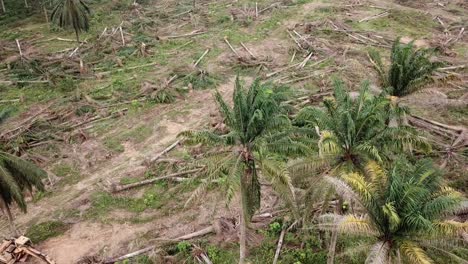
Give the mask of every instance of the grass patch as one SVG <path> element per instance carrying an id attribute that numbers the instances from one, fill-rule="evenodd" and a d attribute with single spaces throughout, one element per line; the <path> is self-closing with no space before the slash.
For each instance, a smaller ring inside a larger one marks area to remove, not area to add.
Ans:
<path id="1" fill-rule="evenodd" d="M 91 199 L 91 208 L 86 213 L 86 218 L 93 219 L 106 220 L 106 215 L 110 212 L 114 210 L 120 209 L 135 213 L 141 213 L 148 209 L 160 209 L 168 203 L 172 198 L 165 194 L 167 182 L 161 182 L 153 185 L 145 191 L 142 197 L 135 198 L 124 196 L 115 196 L 105 192 L 99 192 L 94 194 Z M 138 219 L 134 220 L 138 222 Z"/>
<path id="2" fill-rule="evenodd" d="M 57 176 L 61 178 L 60 184 L 63 185 L 73 184 L 78 182 L 81 178 L 81 175 L 78 169 L 74 166 L 69 164 L 63 163 L 59 163 L 53 167 L 52 172 L 53 173 Z"/>
<path id="3" fill-rule="evenodd" d="M 60 221 L 47 221 L 32 226 L 28 228 L 26 232 L 26 236 L 30 238 L 33 243 L 39 243 L 53 237 L 59 236 L 61 235 L 68 230 L 70 226 Z"/>
<path id="4" fill-rule="evenodd" d="M 110 151 L 114 153 L 121 153 L 125 151 L 125 149 L 120 140 L 115 138 L 106 138 L 103 143 L 106 148 Z"/>
<path id="5" fill-rule="evenodd" d="M 407 10 L 391 10 L 388 16 L 360 23 L 356 20 L 349 20 L 345 22 L 357 30 L 374 31 L 374 32 L 385 31 L 395 32 L 398 36 L 407 36 L 416 38 L 430 35 L 433 27 L 438 25 L 431 18 L 431 17 L 420 12 Z"/>

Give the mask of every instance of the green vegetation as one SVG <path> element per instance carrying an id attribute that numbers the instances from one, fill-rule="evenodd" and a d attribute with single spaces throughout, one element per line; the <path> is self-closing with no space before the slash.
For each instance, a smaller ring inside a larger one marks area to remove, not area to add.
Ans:
<path id="1" fill-rule="evenodd" d="M 23 192 L 28 190 L 31 194 L 34 188 L 40 191 L 45 191 L 42 181 L 43 178 L 47 177 L 47 173 L 43 170 L 35 165 L 18 157 L 3 151 L 4 146 L 0 145 L 0 206 L 2 210 L 7 215 L 12 233 L 16 235 L 17 231 L 14 222 L 13 217 L 10 211 L 10 207 L 15 202 L 21 210 L 26 214 L 27 206 Z M 3 123 L 11 111 L 7 109 L 0 109 L 0 124 Z"/>
<path id="2" fill-rule="evenodd" d="M 391 64 L 389 69 L 386 71 L 378 52 L 372 50 L 369 54 L 374 63 L 376 68 L 380 75 L 383 86 L 388 89 L 388 93 L 394 96 L 404 96 L 409 94 L 419 88 L 421 84 L 425 82 L 438 67 L 440 67 L 440 63 L 435 63 L 430 61 L 430 49 L 416 49 L 413 41 L 407 44 L 400 43 L 400 39 L 397 39 L 394 43 L 391 53 Z"/>
<path id="3" fill-rule="evenodd" d="M 260 184 L 258 180 L 257 165 L 261 169 L 263 175 L 271 181 L 277 190 L 292 200 L 294 196 L 288 172 L 284 164 L 279 157 L 272 153 L 288 153 L 301 151 L 287 136 L 287 131 L 292 128 L 290 121 L 278 103 L 284 98 L 268 86 L 261 84 L 259 80 L 254 81 L 248 90 L 244 89 L 238 77 L 235 84 L 233 98 L 234 104 L 232 108 L 225 102 L 220 93 L 216 93 L 216 99 L 218 103 L 220 112 L 225 119 L 225 123 L 230 129 L 229 134 L 221 135 L 209 131 L 195 132 L 188 131 L 183 134 L 193 143 L 200 143 L 218 146 L 223 146 L 233 151 L 216 153 L 206 160 L 208 169 L 206 173 L 207 179 L 193 194 L 189 202 L 204 193 L 213 180 L 222 178 L 226 184 L 226 195 L 229 202 L 234 195 L 238 185 L 240 185 L 242 214 L 241 219 L 240 254 L 240 263 L 244 263 L 246 256 L 246 239 L 248 224 L 253 215 L 260 206 Z"/>
<path id="4" fill-rule="evenodd" d="M 97 258 L 109 255 L 107 244 L 137 250 L 156 243 L 158 251 L 124 260 L 119 263 L 153 263 L 168 262 L 194 264 L 205 254 L 212 263 L 273 263 L 280 238 L 283 243 L 276 264 L 339 263 L 465 263 L 468 258 L 462 239 L 468 230 L 463 220 L 467 200 L 460 191 L 467 193 L 467 176 L 464 165 L 468 156 L 459 127 L 452 131 L 444 125 L 435 132 L 412 121 L 419 116 L 457 127 L 467 124 L 467 111 L 460 99 L 464 99 L 463 66 L 467 51 L 459 21 L 467 11 L 457 2 L 439 6 L 428 3 L 345 4 L 338 0 L 240 1 L 59 0 L 55 1 L 6 0 L 0 15 L 0 91 L 2 105 L 15 105 L 15 119 L 0 128 L 0 198 L 11 196 L 5 215 L 13 222 L 8 206 L 15 204 L 26 210 L 25 197 L 34 188 L 41 190 L 31 194 L 35 214 L 21 219 L 34 243 L 61 235 L 71 226 L 65 223 L 79 221 L 107 230 L 125 225 L 142 233 L 132 241 L 120 234 L 111 241 L 101 241 L 92 254 Z M 419 89 L 435 75 L 436 95 L 443 93 L 456 103 L 435 109 L 417 104 L 418 94 L 401 98 Z M 217 234 L 175 243 L 164 240 L 180 236 L 181 226 L 190 233 L 214 218 L 225 218 L 241 232 L 213 224 Z M 128 191 L 111 193 L 113 184 L 129 184 L 200 167 L 199 173 L 164 180 Z M 35 161 L 61 179 L 44 191 L 41 180 L 47 174 L 14 156 L 13 152 Z M 134 158 L 155 155 L 185 129 L 195 129 L 183 133 L 178 146 L 150 165 Z M 22 135 L 10 140 L 2 134 L 30 119 L 36 122 L 32 129 L 25 125 L 29 140 Z M 226 209 L 214 204 L 239 199 L 240 204 L 224 215 Z M 210 197 L 199 208 L 190 204 L 206 193 Z M 432 61 L 445 61 L 452 66 L 433 74 L 439 64 Z M 391 45 L 396 36 L 419 39 L 406 45 L 398 39 Z M 416 48 L 421 41 L 436 47 L 435 51 Z M 234 74 L 245 76 L 248 89 L 239 78 L 229 87 Z M 367 52 L 371 46 L 390 59 L 388 66 L 376 51 Z M 258 220 L 258 214 L 270 211 L 275 217 Z M 369 57 L 379 76 L 369 71 Z M 217 89 L 214 103 L 208 89 Z M 73 41 L 73 32 L 61 28 L 73 28 L 78 42 Z M 444 168 L 441 172 L 427 157 Z M 178 226 L 163 230 L 169 222 Z M 226 36 L 235 52 L 223 41 Z M 292 85 L 278 88 L 277 83 Z M 0 120 L 7 115 L 0 110 Z"/>
<path id="5" fill-rule="evenodd" d="M 53 173 L 57 176 L 61 178 L 60 184 L 64 185 L 68 185 L 76 183 L 81 179 L 80 171 L 74 166 L 66 163 L 59 163 L 53 167 L 52 172 Z"/>
<path id="6" fill-rule="evenodd" d="M 26 232 L 26 236 L 31 239 L 32 243 L 39 243 L 53 237 L 59 236 L 69 229 L 69 225 L 59 221 L 47 221 L 29 227 L 27 231 Z"/>
<path id="7" fill-rule="evenodd" d="M 451 239 L 458 240 L 460 234 L 466 231 L 468 224 L 445 219 L 458 211 L 466 209 L 466 205 L 461 204 L 464 199 L 461 193 L 444 186 L 441 173 L 426 160 L 422 160 L 413 165 L 399 159 L 386 171 L 382 170 L 376 163 L 368 163 L 365 169 L 365 175 L 358 173 L 346 173 L 341 176 L 341 180 L 328 178 L 338 194 L 354 201 L 365 209 L 367 214 L 363 216 L 350 214 L 346 215 L 328 214 L 320 217 L 322 229 L 335 229 L 341 233 L 372 237 L 373 241 L 367 244 L 359 243 L 360 250 L 368 250 L 368 255 L 366 263 L 384 263 L 396 259 L 398 263 L 432 263 L 431 259 L 423 249 L 434 249 L 438 255 L 443 254 L 456 260 L 462 260 L 458 256 L 446 250 L 446 247 L 439 245 L 436 241 L 444 240 L 446 246 Z"/>
<path id="8" fill-rule="evenodd" d="M 89 16 L 90 12 L 89 8 L 84 1 L 80 0 L 59 0 L 57 5 L 52 12 L 51 17 L 52 21 L 56 23 L 60 27 L 65 28 L 69 27 L 74 29 L 76 36 L 77 42 L 80 42 L 79 37 L 79 33 L 82 31 L 88 31 L 90 26 Z"/>

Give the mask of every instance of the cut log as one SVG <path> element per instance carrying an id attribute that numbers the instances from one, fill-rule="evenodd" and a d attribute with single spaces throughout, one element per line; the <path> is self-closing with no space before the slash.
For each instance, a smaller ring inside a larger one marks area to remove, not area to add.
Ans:
<path id="1" fill-rule="evenodd" d="M 118 257 L 110 259 L 104 261 L 105 264 L 110 264 L 128 259 L 134 257 L 138 256 L 145 253 L 149 252 L 155 249 L 155 246 L 153 245 L 128 254 Z"/>
<path id="2" fill-rule="evenodd" d="M 194 173 L 198 172 L 202 170 L 203 169 L 199 168 L 197 169 L 196 169 L 180 172 L 167 175 L 155 178 L 142 181 L 135 183 L 118 186 L 112 186 L 111 188 L 111 192 L 115 193 L 134 188 L 153 183 L 160 180 L 168 179 L 176 177 Z"/>
<path id="3" fill-rule="evenodd" d="M 214 232 L 215 230 L 213 226 L 212 225 L 210 226 L 195 232 L 185 235 L 179 237 L 174 240 L 178 241 L 189 240 L 194 238 L 206 235 Z"/>
<path id="4" fill-rule="evenodd" d="M 274 258 L 273 263 L 274 264 L 276 264 L 278 260 L 281 250 L 284 238 L 286 232 L 286 228 L 283 228 L 280 235 L 278 242 L 277 247 Z"/>
<path id="5" fill-rule="evenodd" d="M 161 152 L 159 153 L 154 157 L 147 161 L 143 162 L 143 165 L 147 165 L 148 166 L 155 162 L 156 161 L 164 155 L 176 147 L 181 141 L 182 140 L 178 140 L 171 145 L 165 149 Z"/>

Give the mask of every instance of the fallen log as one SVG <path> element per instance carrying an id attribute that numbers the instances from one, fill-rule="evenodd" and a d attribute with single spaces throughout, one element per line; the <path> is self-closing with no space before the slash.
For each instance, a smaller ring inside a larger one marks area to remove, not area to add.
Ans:
<path id="1" fill-rule="evenodd" d="M 174 39 L 178 38 L 191 37 L 207 33 L 207 31 L 204 31 L 196 30 L 190 33 L 178 35 L 167 36 L 165 37 L 161 37 L 161 39 Z"/>
<path id="2" fill-rule="evenodd" d="M 202 236 L 215 232 L 213 225 L 210 226 L 195 232 L 185 235 L 179 237 L 173 240 L 178 241 L 189 240 L 194 238 Z"/>
<path id="3" fill-rule="evenodd" d="M 285 234 L 287 230 L 286 228 L 283 228 L 281 232 L 280 236 L 278 240 L 277 248 L 275 254 L 273 262 L 273 264 L 276 264 L 278 260 L 281 250 Z"/>
<path id="4" fill-rule="evenodd" d="M 158 154 L 154 157 L 149 160 L 145 161 L 144 161 L 142 165 L 146 165 L 148 166 L 155 162 L 156 161 L 164 155 L 176 147 L 181 141 L 182 140 L 178 140 L 171 145 Z"/>
<path id="5" fill-rule="evenodd" d="M 151 251 L 154 250 L 158 251 L 160 250 L 156 250 L 156 245 L 152 245 L 134 252 L 126 254 L 122 256 L 108 259 L 103 262 L 106 264 L 110 264 L 127 259 L 138 256 Z M 180 241 L 192 239 L 197 237 L 206 235 L 215 232 L 213 225 L 210 226 L 195 232 L 185 235 L 179 237 L 175 239 L 166 240 L 172 243 L 178 242 Z"/>
<path id="6" fill-rule="evenodd" d="M 153 245 L 148 247 L 147 247 L 131 253 L 118 257 L 109 259 L 104 261 L 105 264 L 110 264 L 128 259 L 134 257 L 138 256 L 153 250 L 157 247 Z"/>
<path id="7" fill-rule="evenodd" d="M 186 171 L 171 174 L 142 181 L 130 184 L 123 185 L 119 186 L 115 186 L 115 185 L 111 186 L 111 192 L 114 193 L 123 191 L 149 184 L 153 183 L 157 181 L 167 179 L 174 178 L 176 177 L 194 173 L 202 170 L 202 168 L 197 168 L 199 169 L 194 169 Z"/>
<path id="8" fill-rule="evenodd" d="M 209 47 L 201 56 L 193 65 L 194 65 L 194 67 L 198 66 L 198 65 L 201 61 L 207 54 L 210 50 Z"/>
<path id="9" fill-rule="evenodd" d="M 238 57 L 240 57 L 240 55 L 238 53 L 230 43 L 225 35 L 224 40 L 225 42 L 229 47 L 234 54 Z"/>

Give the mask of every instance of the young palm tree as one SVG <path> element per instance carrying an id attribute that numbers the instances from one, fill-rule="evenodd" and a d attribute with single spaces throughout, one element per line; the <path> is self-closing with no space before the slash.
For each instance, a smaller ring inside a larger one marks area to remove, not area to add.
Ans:
<path id="1" fill-rule="evenodd" d="M 434 62 L 431 62 L 429 57 L 431 52 L 429 49 L 416 49 L 413 41 L 407 44 L 400 43 L 400 39 L 398 38 L 393 45 L 391 53 L 391 65 L 387 71 L 384 67 L 379 53 L 375 51 L 371 51 L 369 54 L 370 58 L 380 75 L 384 87 L 388 88 L 389 94 L 401 97 L 409 94 L 415 91 L 423 83 L 427 80 L 427 78 L 442 64 Z"/>
<path id="2" fill-rule="evenodd" d="M 59 0 L 59 1 L 53 10 L 51 14 L 51 20 L 56 23 L 62 28 L 73 28 L 75 32 L 76 36 L 77 42 L 79 42 L 79 33 L 83 31 L 89 31 L 89 19 L 90 9 L 83 0 Z"/>
<path id="3" fill-rule="evenodd" d="M 244 263 L 247 253 L 247 230 L 251 218 L 260 205 L 260 198 L 259 169 L 264 177 L 270 180 L 275 190 L 287 197 L 292 201 L 294 196 L 287 169 L 281 158 L 273 153 L 298 153 L 306 147 L 292 141 L 287 135 L 292 126 L 288 118 L 284 113 L 278 101 L 278 95 L 266 85 L 260 84 L 259 80 L 254 81 L 248 90 L 243 89 L 239 79 L 237 77 L 233 97 L 234 106 L 231 108 L 223 99 L 221 95 L 217 92 L 215 96 L 219 106 L 219 110 L 229 131 L 227 134 L 222 135 L 207 131 L 196 132 L 190 131 L 182 134 L 188 138 L 189 142 L 208 144 L 221 148 L 221 150 L 206 158 L 205 162 L 207 166 L 206 174 L 207 178 L 192 195 L 189 202 L 205 192 L 206 188 L 215 180 L 226 183 L 228 200 L 234 195 L 236 188 L 240 186 L 241 208 L 240 263 Z"/>
<path id="4" fill-rule="evenodd" d="M 43 192 L 44 187 L 41 179 L 47 176 L 45 171 L 44 171 L 33 164 L 13 155 L 0 150 L 0 206 L 2 210 L 8 218 L 10 224 L 11 230 L 14 235 L 17 235 L 17 232 L 10 209 L 11 204 L 15 202 L 23 212 L 26 212 L 27 206 L 22 192 L 26 190 L 32 191 L 34 187 Z M 4 121 L 8 114 L 8 110 L 0 110 L 0 124 Z"/>
<path id="5" fill-rule="evenodd" d="M 370 237 L 369 244 L 359 244 L 361 252 L 369 252 L 366 263 L 433 263 L 425 249 L 430 249 L 446 255 L 457 260 L 461 258 L 449 252 L 442 245 L 449 245 L 448 240 L 459 241 L 462 234 L 468 231 L 468 223 L 464 223 L 448 220 L 448 216 L 452 215 L 458 211 L 467 209 L 466 201 L 461 194 L 448 187 L 444 186 L 440 172 L 433 167 L 430 161 L 424 160 L 417 162 L 414 166 L 403 160 L 399 160 L 387 171 L 382 170 L 375 162 L 370 162 L 365 169 L 365 176 L 359 173 L 344 173 L 340 179 L 329 177 L 328 181 L 335 186 L 336 191 L 344 198 L 354 200 L 364 209 L 365 215 L 350 214 L 346 215 L 327 214 L 320 217 L 321 222 L 318 228 L 327 229 L 332 228 L 349 235 L 356 235 Z"/>

